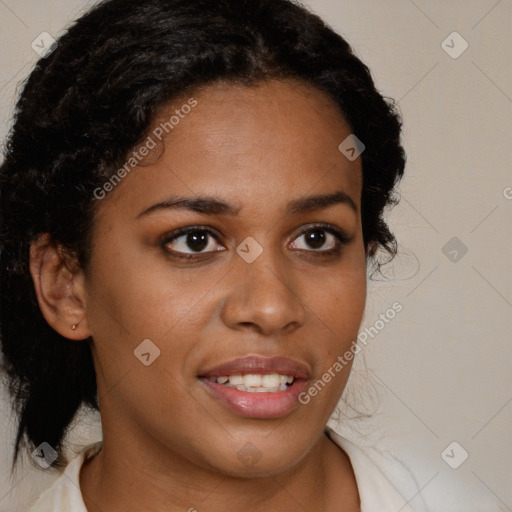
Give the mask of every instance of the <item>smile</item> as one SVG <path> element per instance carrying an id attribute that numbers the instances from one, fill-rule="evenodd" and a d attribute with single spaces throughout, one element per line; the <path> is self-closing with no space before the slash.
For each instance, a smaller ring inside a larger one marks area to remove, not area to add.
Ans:
<path id="1" fill-rule="evenodd" d="M 307 366 L 299 362 L 283 357 L 276 357 L 266 358 L 258 356 L 248 356 L 224 363 L 202 373 L 199 378 L 207 390 L 209 396 L 222 405 L 238 415 L 251 418 L 280 418 L 290 413 L 299 405 L 298 396 L 306 388 L 306 380 L 310 375 Z"/>

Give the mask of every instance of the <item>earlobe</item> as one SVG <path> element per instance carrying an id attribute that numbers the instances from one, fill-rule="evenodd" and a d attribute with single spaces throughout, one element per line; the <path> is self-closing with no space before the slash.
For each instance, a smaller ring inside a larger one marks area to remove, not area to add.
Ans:
<path id="1" fill-rule="evenodd" d="M 60 246 L 54 243 L 49 234 L 45 233 L 39 236 L 37 240 L 30 245 L 30 270 L 33 281 L 38 302 L 42 313 L 49 325 L 61 335 L 72 340 L 81 340 L 90 337 L 86 316 L 86 306 L 83 273 L 77 264 L 71 265 L 68 257 Z"/>

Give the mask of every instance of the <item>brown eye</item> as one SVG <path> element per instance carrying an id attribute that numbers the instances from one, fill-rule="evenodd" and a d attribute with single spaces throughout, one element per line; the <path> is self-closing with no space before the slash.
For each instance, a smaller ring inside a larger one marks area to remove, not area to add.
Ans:
<path id="1" fill-rule="evenodd" d="M 295 241 L 294 241 L 292 245 L 295 249 L 306 250 L 311 250 L 315 252 L 330 253 L 339 249 L 341 245 L 347 244 L 350 240 L 347 234 L 331 225 L 318 225 L 314 226 L 310 226 L 301 232 L 295 240 L 298 240 L 303 236 L 304 242 L 299 244 Z"/>
<path id="2" fill-rule="evenodd" d="M 324 230 L 318 228 L 314 228 L 305 232 L 303 236 L 305 237 L 305 243 L 310 247 L 314 249 L 321 249 L 325 242 L 327 238 Z"/>
<path id="3" fill-rule="evenodd" d="M 216 234 L 209 229 L 194 227 L 189 228 L 182 228 L 170 236 L 166 237 L 162 244 L 166 250 L 172 253 L 177 253 L 177 257 L 194 257 L 195 254 L 199 255 L 201 254 L 223 250 L 222 246 L 214 242 L 217 238 Z"/>

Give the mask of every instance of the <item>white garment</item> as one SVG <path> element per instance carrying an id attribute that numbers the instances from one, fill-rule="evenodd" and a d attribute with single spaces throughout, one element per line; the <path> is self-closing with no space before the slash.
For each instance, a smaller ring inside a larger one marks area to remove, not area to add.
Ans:
<path id="1" fill-rule="evenodd" d="M 361 502 L 361 512 L 424 512 L 424 507 L 412 509 L 407 503 L 419 493 L 417 485 L 409 471 L 404 466 L 388 455 L 382 454 L 372 449 L 362 449 L 328 428 L 331 439 L 343 449 L 350 459 L 355 475 Z M 87 512 L 80 490 L 79 481 L 79 472 L 85 460 L 99 452 L 102 445 L 102 441 L 87 446 L 68 464 L 63 473 L 53 484 L 50 488 L 44 491 L 29 512 Z"/>

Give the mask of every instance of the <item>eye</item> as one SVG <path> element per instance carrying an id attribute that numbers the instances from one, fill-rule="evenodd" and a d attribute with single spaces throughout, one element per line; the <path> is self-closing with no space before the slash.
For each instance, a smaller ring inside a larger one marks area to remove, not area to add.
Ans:
<path id="1" fill-rule="evenodd" d="M 216 232 L 208 228 L 199 226 L 189 226 L 178 230 L 165 237 L 161 242 L 163 249 L 175 257 L 185 259 L 192 259 L 208 253 L 227 250 L 217 242 L 220 237 Z M 304 242 L 299 244 L 295 241 L 291 244 L 292 248 L 302 251 L 316 252 L 320 255 L 330 255 L 339 252 L 342 245 L 348 244 L 352 240 L 344 231 L 330 224 L 315 224 L 303 229 L 295 240 L 304 237 Z"/>
<path id="2" fill-rule="evenodd" d="M 303 230 L 295 240 L 298 240 L 302 237 L 304 237 L 304 243 L 293 242 L 292 246 L 296 249 L 323 253 L 324 254 L 329 254 L 337 252 L 340 250 L 341 246 L 347 244 L 351 239 L 344 231 L 332 225 L 326 224 L 319 224 L 315 225 L 312 225 Z"/>
<path id="3" fill-rule="evenodd" d="M 182 258 L 192 258 L 197 254 L 202 254 L 212 252 L 226 250 L 222 248 L 215 249 L 216 244 L 213 242 L 219 238 L 216 233 L 209 229 L 196 226 L 191 227 L 181 228 L 174 233 L 162 240 L 162 244 L 168 252 L 176 253 L 175 256 Z"/>

